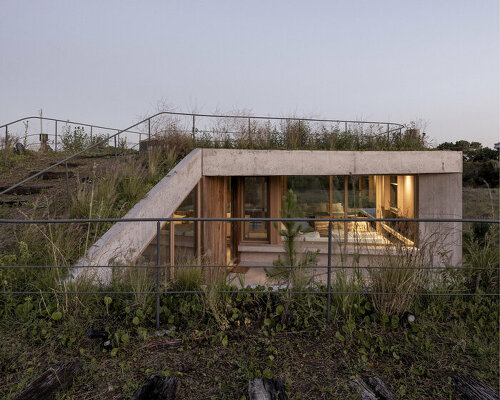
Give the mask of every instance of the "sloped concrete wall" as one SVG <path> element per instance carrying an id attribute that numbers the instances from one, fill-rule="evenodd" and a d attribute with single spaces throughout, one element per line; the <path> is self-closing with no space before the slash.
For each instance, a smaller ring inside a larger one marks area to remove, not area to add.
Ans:
<path id="1" fill-rule="evenodd" d="M 148 193 L 145 198 L 139 201 L 123 218 L 169 218 L 177 208 L 200 180 L 202 175 L 202 153 L 200 149 L 195 149 L 190 153 L 157 184 Z M 135 260 L 154 238 L 156 234 L 156 222 L 118 222 L 109 229 L 88 251 L 86 256 L 79 260 L 76 266 L 82 266 L 122 264 Z M 73 276 L 77 276 L 84 271 L 91 273 L 104 283 L 110 282 L 111 274 L 111 268 L 90 269 L 86 268 L 76 268 Z"/>

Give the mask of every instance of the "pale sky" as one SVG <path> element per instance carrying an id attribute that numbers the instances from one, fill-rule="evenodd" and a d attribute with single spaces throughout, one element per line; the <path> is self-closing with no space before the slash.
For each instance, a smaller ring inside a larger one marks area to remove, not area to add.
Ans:
<path id="1" fill-rule="evenodd" d="M 462 139 L 479 141 L 490 147 L 499 140 L 499 0 L 289 1 L 68 1 L 47 1 L 0 0 L 0 124 L 44 110 L 46 116 L 125 128 L 143 116 L 154 112 L 158 101 L 164 100 L 181 112 L 250 109 L 254 115 L 311 116 L 338 119 L 386 120 L 403 123 L 420 118 L 427 123 L 426 132 L 437 143 Z"/>

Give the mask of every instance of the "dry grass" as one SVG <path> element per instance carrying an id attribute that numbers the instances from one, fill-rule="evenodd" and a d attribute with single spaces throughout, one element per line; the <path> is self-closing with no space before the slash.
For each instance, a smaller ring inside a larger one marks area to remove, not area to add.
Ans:
<path id="1" fill-rule="evenodd" d="M 463 187 L 463 218 L 488 218 L 499 219 L 500 201 L 500 192 L 499 188 L 481 188 Z"/>

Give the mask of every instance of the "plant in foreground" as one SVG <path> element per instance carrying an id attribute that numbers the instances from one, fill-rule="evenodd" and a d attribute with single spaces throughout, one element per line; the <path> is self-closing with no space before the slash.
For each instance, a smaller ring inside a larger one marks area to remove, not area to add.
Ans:
<path id="1" fill-rule="evenodd" d="M 320 250 L 314 251 L 307 250 L 302 256 L 297 253 L 296 244 L 296 240 L 300 233 L 305 231 L 301 224 L 293 221 L 282 221 L 284 228 L 279 231 L 283 239 L 285 253 L 283 258 L 279 255 L 278 260 L 274 262 L 274 268 L 266 268 L 265 270 L 268 277 L 279 282 L 281 284 L 285 284 L 288 290 L 291 286 L 294 290 L 301 291 L 312 283 L 313 278 L 309 269 L 300 267 L 310 267 L 317 264 L 317 256 Z M 282 199 L 282 207 L 279 214 L 283 218 L 302 218 L 304 214 L 297 202 L 297 196 L 290 189 Z M 274 223 L 274 227 L 278 230 L 278 223 Z M 287 268 L 289 267 L 298 267 L 300 268 Z"/>

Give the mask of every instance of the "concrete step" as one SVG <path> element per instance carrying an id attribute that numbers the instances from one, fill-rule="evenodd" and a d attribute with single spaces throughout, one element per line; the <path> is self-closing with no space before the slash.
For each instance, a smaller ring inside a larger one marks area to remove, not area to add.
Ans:
<path id="1" fill-rule="evenodd" d="M 13 189 L 4 195 L 26 195 L 37 194 L 44 190 L 50 189 L 54 187 L 55 186 L 50 185 L 30 186 L 25 186 L 21 185 Z M 9 188 L 11 186 L 0 186 L 0 192 Z"/>
<path id="2" fill-rule="evenodd" d="M 35 179 L 47 180 L 64 179 L 66 178 L 66 172 L 65 170 L 61 171 L 56 171 L 50 170 L 52 171 L 47 171 L 40 175 L 36 178 Z M 28 173 L 27 177 L 29 177 L 41 171 L 32 171 Z M 68 171 L 68 177 L 70 178 L 74 176 L 74 172 L 70 171 Z"/>

